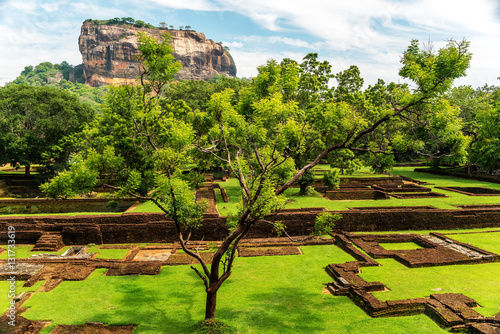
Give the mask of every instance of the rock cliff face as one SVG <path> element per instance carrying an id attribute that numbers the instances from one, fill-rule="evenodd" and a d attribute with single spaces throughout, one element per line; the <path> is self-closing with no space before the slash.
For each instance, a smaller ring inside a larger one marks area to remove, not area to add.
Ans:
<path id="1" fill-rule="evenodd" d="M 131 83 L 136 79 L 139 73 L 138 63 L 134 60 L 134 55 L 138 53 L 137 32 L 144 31 L 155 36 L 160 36 L 166 29 L 157 29 L 137 28 L 130 25 L 102 25 L 91 22 L 85 22 L 82 26 L 79 41 L 79 48 L 83 59 L 85 82 L 91 86 L 99 86 L 109 84 Z M 220 44 L 206 38 L 204 34 L 192 31 L 176 30 L 168 30 L 172 37 L 173 55 L 183 66 L 175 79 L 208 80 L 219 73 L 232 77 L 236 76 L 236 66 L 232 58 Z"/>

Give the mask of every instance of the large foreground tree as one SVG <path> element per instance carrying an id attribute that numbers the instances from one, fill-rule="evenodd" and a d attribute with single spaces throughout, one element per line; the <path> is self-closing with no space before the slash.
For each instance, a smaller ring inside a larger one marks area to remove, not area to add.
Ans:
<path id="1" fill-rule="evenodd" d="M 202 280 L 207 294 L 205 315 L 207 319 L 216 317 L 217 291 L 231 275 L 238 245 L 255 223 L 282 208 L 286 202 L 284 192 L 324 159 L 355 152 L 380 160 L 394 151 L 413 150 L 431 156 L 462 158 L 467 140 L 456 129 L 461 127 L 455 110 L 439 97 L 450 88 L 454 79 L 464 75 L 471 57 L 467 42 L 452 42 L 436 53 L 421 48 L 415 40 L 402 57 L 400 75 L 415 85 L 386 84 L 381 81 L 363 91 L 359 71 L 354 67 L 333 77 L 329 63 L 317 61 L 316 55 L 308 55 L 301 64 L 287 58 L 280 64 L 272 60 L 259 68 L 259 73 L 250 86 L 240 90 L 237 99 L 231 89 L 213 94 L 204 109 L 194 112 L 182 101 L 161 102 L 163 85 L 170 80 L 177 66 L 170 54 L 167 35 L 161 42 L 145 35 L 140 38 L 144 73 L 137 86 L 112 87 L 104 114 L 97 126 L 84 132 L 82 151 L 73 158 L 70 170 L 60 174 L 42 189 L 56 197 L 71 187 L 71 195 L 92 191 L 94 186 L 101 185 L 115 190 L 117 196 L 131 195 L 152 201 L 174 220 L 180 243 L 184 251 L 198 261 L 199 265 L 193 268 Z M 238 181 L 242 191 L 239 213 L 228 219 L 230 231 L 215 253 L 211 263 L 207 263 L 186 241 L 191 229 L 200 227 L 204 206 L 194 202 L 194 194 L 181 174 L 199 158 L 202 152 L 207 160 L 228 168 Z M 335 77 L 339 83 L 334 89 L 327 86 L 328 80 Z M 337 218 L 331 216 L 324 219 L 331 222 Z"/>

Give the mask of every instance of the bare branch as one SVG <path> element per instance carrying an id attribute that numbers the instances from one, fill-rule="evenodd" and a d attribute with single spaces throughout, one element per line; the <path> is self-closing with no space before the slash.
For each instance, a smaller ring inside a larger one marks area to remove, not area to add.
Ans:
<path id="1" fill-rule="evenodd" d="M 257 145 L 253 142 L 252 143 L 252 147 L 253 145 L 255 155 L 258 162 L 263 172 L 267 171 L 266 170 L 266 165 L 265 167 L 261 159 L 260 154 L 258 150 L 258 149 Z"/>
<path id="2" fill-rule="evenodd" d="M 259 221 L 259 222 L 263 222 L 271 225 L 276 228 L 276 226 L 275 222 L 272 222 L 268 220 L 262 219 L 260 220 Z M 296 242 L 296 241 L 292 239 L 292 237 L 286 232 L 287 231 L 283 229 L 282 231 L 288 239 L 292 242 Z"/>
<path id="3" fill-rule="evenodd" d="M 206 288 L 207 290 L 209 286 L 208 283 L 207 278 L 200 273 L 197 268 L 196 268 L 192 266 L 191 265 L 191 269 L 193 269 L 196 273 L 203 281 Z"/>

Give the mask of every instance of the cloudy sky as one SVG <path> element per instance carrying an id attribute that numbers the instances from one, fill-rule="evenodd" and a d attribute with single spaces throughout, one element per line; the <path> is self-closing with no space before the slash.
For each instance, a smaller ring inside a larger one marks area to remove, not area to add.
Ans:
<path id="1" fill-rule="evenodd" d="M 379 78 L 389 81 L 398 81 L 399 57 L 413 39 L 434 43 L 436 49 L 445 44 L 445 39 L 470 40 L 473 60 L 467 76 L 456 83 L 477 87 L 485 84 L 500 85 L 500 4 L 500 0 L 265 0 L 40 0 L 0 0 L 0 86 L 15 79 L 25 66 L 47 61 L 58 63 L 65 60 L 71 64 L 76 65 L 82 62 L 78 47 L 78 38 L 82 22 L 86 19 L 106 19 L 116 17 L 130 17 L 156 25 L 163 22 L 176 27 L 189 25 L 197 31 L 205 33 L 207 37 L 228 47 L 237 65 L 239 78 L 256 76 L 256 67 L 272 58 L 278 60 L 288 57 L 300 61 L 307 53 L 314 52 L 332 64 L 335 74 L 353 65 L 358 65 L 367 84 L 373 84 Z"/>

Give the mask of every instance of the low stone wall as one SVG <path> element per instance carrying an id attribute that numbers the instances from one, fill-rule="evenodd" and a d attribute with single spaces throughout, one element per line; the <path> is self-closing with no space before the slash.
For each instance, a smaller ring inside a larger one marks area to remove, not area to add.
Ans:
<path id="1" fill-rule="evenodd" d="M 125 213 L 120 215 L 37 216 L 20 216 L 16 217 L 6 216 L 0 218 L 0 244 L 6 244 L 8 239 L 7 232 L 8 226 L 15 226 L 17 243 L 35 244 L 42 234 L 48 232 L 60 232 L 65 245 L 97 243 L 175 242 L 178 237 L 172 220 L 160 213 Z M 416 207 L 407 207 L 403 210 L 388 208 L 340 211 L 342 218 L 336 223 L 336 229 L 347 231 L 391 231 L 443 229 L 483 228 L 500 226 L 500 210 L 498 206 L 477 206 L 454 210 L 447 210 Z M 265 218 L 270 221 L 280 221 L 285 224 L 287 233 L 292 236 L 312 234 L 316 215 L 325 210 L 322 207 L 305 209 L 285 210 L 281 213 Z M 203 222 L 203 227 L 193 232 L 192 240 L 222 240 L 227 234 L 226 217 L 206 217 Z M 258 221 L 248 234 L 248 238 L 258 238 L 277 237 L 271 224 Z"/>
<path id="2" fill-rule="evenodd" d="M 362 185 L 369 186 L 373 185 L 386 186 L 395 186 L 403 184 L 403 179 L 399 176 L 390 176 L 386 177 L 363 177 L 359 178 L 355 177 L 340 177 L 340 186 L 344 185 L 357 186 Z"/>
<path id="3" fill-rule="evenodd" d="M 453 192 L 455 192 L 466 195 L 471 196 L 500 196 L 500 190 L 492 189 L 484 187 L 437 187 L 435 188 Z"/>
<path id="4" fill-rule="evenodd" d="M 395 192 L 399 193 L 410 192 L 429 192 L 433 189 L 429 188 L 411 184 L 403 184 L 401 185 L 396 187 L 392 187 L 375 185 L 372 186 L 373 189 L 380 190 L 384 192 Z"/>
<path id="5" fill-rule="evenodd" d="M 40 213 L 42 214 L 46 212 L 57 213 L 80 212 L 123 212 L 136 203 L 138 203 L 138 200 L 134 198 L 126 198 L 117 200 L 115 206 L 106 206 L 113 199 L 109 198 L 81 198 L 60 200 L 45 198 L 19 198 L 17 199 L 0 199 L 0 214 L 5 214 L 6 207 L 15 207 L 12 211 L 13 214 L 24 214 L 24 211 L 28 211 L 28 213 Z"/>
<path id="6" fill-rule="evenodd" d="M 364 189 L 360 188 L 355 190 L 351 189 L 343 189 L 327 191 L 324 196 L 331 200 L 380 200 L 389 199 L 388 195 L 382 191 L 371 189 Z"/>
<path id="7" fill-rule="evenodd" d="M 450 176 L 467 179 L 482 181 L 494 183 L 500 183 L 500 177 L 492 175 L 469 175 L 465 173 L 455 172 L 440 169 L 420 168 L 415 168 L 414 171 L 417 172 L 433 174 L 439 175 Z"/>
<path id="8" fill-rule="evenodd" d="M 428 198 L 449 197 L 446 195 L 441 193 L 433 192 L 428 192 L 426 193 L 408 193 L 392 194 L 394 193 L 389 194 L 389 196 L 400 199 L 420 198 Z"/>

